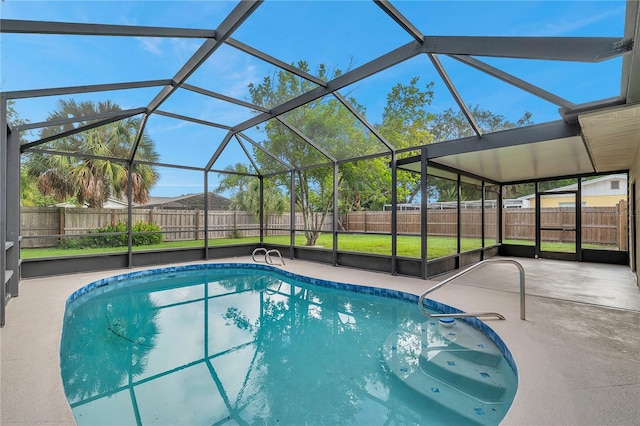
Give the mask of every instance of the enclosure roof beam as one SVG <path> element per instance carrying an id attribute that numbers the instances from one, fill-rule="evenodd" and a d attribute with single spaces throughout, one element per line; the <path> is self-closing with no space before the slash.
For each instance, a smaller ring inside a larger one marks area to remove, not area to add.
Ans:
<path id="1" fill-rule="evenodd" d="M 576 124 L 571 124 L 561 120 L 556 121 L 500 131 L 485 134 L 482 138 L 476 137 L 469 137 L 432 144 L 421 147 L 426 150 L 428 159 L 435 159 L 441 157 L 450 155 L 461 154 L 499 148 L 508 147 L 538 142 L 561 139 L 580 135 L 580 127 Z M 420 156 L 415 156 L 398 160 L 398 165 L 413 163 L 420 160 Z"/>
<path id="2" fill-rule="evenodd" d="M 418 42 L 422 43 L 424 39 L 424 35 L 405 17 L 387 0 L 374 0 L 374 4 L 375 3 L 388 15 L 407 32 L 415 38 Z"/>
<path id="3" fill-rule="evenodd" d="M 232 38 L 227 38 L 226 44 L 244 52 L 270 64 L 285 70 L 304 79 L 312 82 L 320 86 L 325 87 L 327 86 L 327 82 L 318 78 L 284 62 L 250 46 Z"/>
<path id="4" fill-rule="evenodd" d="M 625 30 L 624 37 L 632 42 L 634 49 L 632 54 L 624 57 L 622 65 L 621 96 L 629 104 L 640 102 L 640 2 L 628 0 L 626 3 Z"/>
<path id="5" fill-rule="evenodd" d="M 225 136 L 205 167 L 205 171 L 209 171 L 213 165 L 217 160 L 223 151 L 226 147 L 234 133 L 233 131 L 229 131 Z"/>
<path id="6" fill-rule="evenodd" d="M 28 90 L 4 92 L 8 99 L 20 99 L 38 97 L 55 96 L 106 91 L 111 91 L 160 86 L 171 85 L 173 81 L 164 79 L 166 80 L 155 80 L 134 82 L 92 85 L 75 86 L 56 88 Z"/>
<path id="7" fill-rule="evenodd" d="M 217 33 L 213 30 L 144 26 L 115 25 L 109 24 L 95 24 L 60 22 L 25 20 L 0 19 L 0 33 L 48 34 L 75 35 L 100 36 L 126 36 L 149 37 L 194 38 L 215 38 Z"/>
<path id="8" fill-rule="evenodd" d="M 177 90 L 187 79 L 191 75 L 205 62 L 256 9 L 263 0 L 246 0 L 240 2 L 223 21 L 217 30 L 215 39 L 207 39 L 201 46 L 174 76 L 172 85 L 165 86 L 151 102 L 148 106 L 149 111 L 153 112 Z"/>
<path id="9" fill-rule="evenodd" d="M 51 141 L 63 138 L 85 131 L 131 117 L 145 112 L 145 107 L 133 110 L 123 111 L 122 114 L 111 117 L 82 126 L 54 135 L 43 138 L 39 140 L 23 144 L 20 147 L 20 152 L 22 153 L 31 148 Z"/>
<path id="10" fill-rule="evenodd" d="M 195 123 L 218 128 L 226 130 L 232 129 L 228 126 L 221 124 L 208 121 L 190 117 L 165 111 L 157 110 L 156 109 L 155 114 L 168 117 Z"/>
<path id="11" fill-rule="evenodd" d="M 298 129 L 292 125 L 288 123 L 285 119 L 280 117 L 276 117 L 276 121 L 277 120 L 303 140 L 308 144 L 321 153 L 325 157 L 331 161 L 336 163 L 336 159 L 329 153 L 319 146 Z"/>
<path id="12" fill-rule="evenodd" d="M 255 147 L 276 161 L 284 166 L 290 171 L 295 169 L 296 168 L 287 163 L 276 156 L 268 150 L 263 147 L 252 139 L 246 135 L 242 133 L 240 133 L 240 137 L 241 136 Z"/>
<path id="13" fill-rule="evenodd" d="M 128 160 L 128 165 L 132 165 L 136 155 L 140 142 L 143 137 L 144 133 L 148 120 L 149 116 L 148 114 L 144 114 L 139 124 L 134 142 Z"/>
<path id="14" fill-rule="evenodd" d="M 272 108 L 270 113 L 264 113 L 243 122 L 234 127 L 234 130 L 240 132 L 260 124 L 272 118 L 290 111 L 340 89 L 400 63 L 413 57 L 423 52 L 420 42 L 411 42 L 351 71 L 341 75 L 328 82 L 327 87 L 318 87 L 308 92 Z"/>
<path id="15" fill-rule="evenodd" d="M 576 62 L 598 62 L 625 54 L 632 49 L 632 41 L 614 37 L 549 37 L 475 36 L 426 36 L 424 40 L 424 48 L 426 53 L 454 55 L 464 55 L 532 59 L 569 61 Z"/>
<path id="16" fill-rule="evenodd" d="M 258 176 L 261 176 L 261 173 L 260 169 L 255 162 L 251 156 L 249 152 L 242 141 L 238 135 L 239 134 L 235 134 L 234 136 L 244 152 L 254 169 L 258 174 Z"/>
<path id="17" fill-rule="evenodd" d="M 336 97 L 356 118 L 359 121 L 390 151 L 396 151 L 392 144 L 383 137 L 374 126 L 371 125 L 366 118 L 362 116 L 356 108 L 351 105 L 338 91 L 332 93 L 334 97 Z"/>
<path id="18" fill-rule="evenodd" d="M 247 102 L 215 92 L 211 91 L 195 86 L 185 83 L 180 87 L 190 91 L 221 100 L 231 103 L 262 112 L 269 112 L 269 109 Z"/>
<path id="19" fill-rule="evenodd" d="M 55 150 L 51 150 L 35 148 L 33 148 L 28 151 L 32 153 L 51 155 L 71 157 L 84 159 L 85 158 L 115 162 L 124 164 L 129 161 L 125 158 L 121 158 L 105 156 L 101 156 L 97 155 L 80 152 L 67 152 Z"/>
<path id="20" fill-rule="evenodd" d="M 523 80 L 481 61 L 467 55 L 449 55 L 450 57 L 479 70 L 491 76 L 499 79 L 518 88 L 528 92 L 538 97 L 563 108 L 571 108 L 575 106 L 573 103 Z"/>
<path id="21" fill-rule="evenodd" d="M 145 112 L 146 108 L 137 108 L 135 109 L 110 111 L 97 114 L 93 114 L 81 116 L 75 116 L 33 123 L 26 123 L 14 127 L 14 130 L 19 131 L 23 131 L 67 124 L 85 121 L 97 120 L 114 116 L 118 116 L 124 113 L 134 112 L 136 114 L 140 114 Z"/>
<path id="22" fill-rule="evenodd" d="M 483 135 L 482 131 L 459 93 L 452 82 L 438 58 L 433 53 L 427 53 L 429 58 L 454 99 L 465 116 L 468 122 L 478 137 L 482 137 Z"/>
<path id="23" fill-rule="evenodd" d="M 162 163 L 150 161 L 140 160 L 135 160 L 130 164 L 139 164 L 148 165 L 154 167 L 159 167 L 174 168 L 186 170 L 201 171 L 199 172 L 206 171 L 202 167 L 183 165 L 174 164 L 168 163 Z"/>

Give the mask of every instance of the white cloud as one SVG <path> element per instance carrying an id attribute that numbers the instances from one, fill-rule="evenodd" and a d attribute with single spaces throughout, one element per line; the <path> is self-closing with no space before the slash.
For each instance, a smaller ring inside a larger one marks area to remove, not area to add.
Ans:
<path id="1" fill-rule="evenodd" d="M 140 43 L 142 48 L 147 51 L 156 55 L 162 55 L 162 51 L 161 47 L 163 43 L 162 38 L 155 37 L 151 38 L 147 37 L 135 37 Z"/>
<path id="2" fill-rule="evenodd" d="M 540 27 L 532 36 L 561 36 L 566 34 L 570 34 L 576 31 L 601 21 L 610 17 L 621 13 L 624 14 L 624 6 L 608 10 L 596 15 L 579 18 L 572 17 L 568 19 L 564 18 L 556 21 L 552 21 L 540 26 Z"/>

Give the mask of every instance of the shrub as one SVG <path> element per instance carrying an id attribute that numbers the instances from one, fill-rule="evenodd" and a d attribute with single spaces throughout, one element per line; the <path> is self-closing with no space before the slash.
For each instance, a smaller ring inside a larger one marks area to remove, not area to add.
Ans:
<path id="1" fill-rule="evenodd" d="M 127 246 L 127 227 L 126 223 L 119 222 L 109 224 L 91 231 L 90 234 L 118 234 L 116 235 L 94 235 L 76 238 L 64 238 L 60 240 L 59 247 L 64 249 L 83 248 L 120 247 Z M 132 242 L 133 246 L 158 244 L 162 242 L 161 226 L 155 224 L 140 221 L 132 226 L 133 237 Z"/>
<path id="2" fill-rule="evenodd" d="M 162 242 L 162 237 L 161 228 L 158 224 L 143 222 L 141 221 L 134 224 L 132 228 L 133 234 L 133 245 L 149 245 L 158 244 Z"/>

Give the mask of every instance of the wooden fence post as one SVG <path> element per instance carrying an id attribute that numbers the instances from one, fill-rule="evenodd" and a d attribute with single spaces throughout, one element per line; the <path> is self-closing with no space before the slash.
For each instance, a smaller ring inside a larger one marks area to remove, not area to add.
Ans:
<path id="1" fill-rule="evenodd" d="M 199 210 L 194 210 L 195 216 L 195 229 L 194 240 L 199 240 Z"/>
<path id="2" fill-rule="evenodd" d="M 618 244 L 619 250 L 624 251 L 628 250 L 627 243 L 628 240 L 627 235 L 627 230 L 628 226 L 627 217 L 627 206 L 625 200 L 621 200 L 617 206 L 617 211 L 618 213 L 617 217 L 618 239 Z"/>
<path id="3" fill-rule="evenodd" d="M 66 210 L 64 207 L 60 207 L 59 210 L 59 234 L 64 236 L 65 232 L 65 220 Z"/>

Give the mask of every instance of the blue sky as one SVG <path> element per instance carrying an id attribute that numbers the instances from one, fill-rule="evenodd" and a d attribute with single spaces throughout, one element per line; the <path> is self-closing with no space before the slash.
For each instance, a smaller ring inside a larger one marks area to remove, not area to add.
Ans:
<path id="1" fill-rule="evenodd" d="M 171 78 L 204 40 L 193 39 L 139 38 L 2 34 L 0 78 L 1 91 L 8 91 Z M 231 36 L 288 63 L 305 59 L 314 71 L 322 62 L 330 69 L 351 70 L 413 39 L 371 1 L 267 1 Z M 625 1 L 519 1 L 515 2 L 501 1 L 395 1 L 394 5 L 426 35 L 521 36 L 622 36 L 625 8 Z M 124 1 L 5 1 L 0 4 L 2 18 L 113 24 L 161 26 L 215 29 L 237 3 L 218 1 Z M 576 103 L 581 103 L 616 96 L 620 89 L 621 58 L 594 64 L 582 64 L 546 61 L 480 58 L 491 64 Z M 560 119 L 555 106 L 487 76 L 447 57 L 439 58 L 465 101 L 515 120 L 525 111 L 532 111 L 534 123 Z M 366 108 L 368 121 L 379 124 L 387 93 L 396 82 L 407 84 L 414 75 L 424 84 L 433 81 L 435 94 L 430 110 L 435 114 L 456 105 L 426 57 L 422 55 L 346 88 L 340 93 L 352 95 Z M 156 143 L 162 162 L 203 167 L 226 131 L 154 115 L 149 121 L 148 132 Z M 274 67 L 228 46 L 222 46 L 187 82 L 191 84 L 249 101 L 248 83 L 256 83 L 276 71 Z M 233 126 L 253 116 L 252 111 L 185 91 L 172 96 L 160 109 Z M 151 194 L 167 196 L 203 191 L 201 173 L 161 168 L 161 180 Z M 112 100 L 125 109 L 146 106 L 161 88 L 142 89 L 73 96 L 77 99 Z M 17 101 L 17 108 L 22 117 L 35 122 L 44 120 L 59 98 L 47 97 L 29 101 Z M 241 153 L 230 149 L 216 164 L 216 168 L 238 161 Z M 253 130 L 249 136 L 259 139 L 261 134 Z M 216 175 L 211 175 L 210 187 L 215 186 Z"/>

